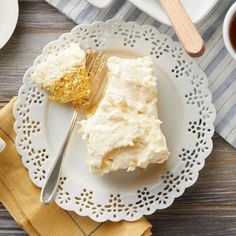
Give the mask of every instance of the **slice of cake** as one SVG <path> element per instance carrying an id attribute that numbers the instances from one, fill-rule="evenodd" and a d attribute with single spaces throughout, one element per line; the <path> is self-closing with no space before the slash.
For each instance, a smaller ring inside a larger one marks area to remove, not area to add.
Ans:
<path id="1" fill-rule="evenodd" d="M 156 105 L 157 101 L 157 80 L 154 75 L 152 58 L 147 57 L 132 59 L 123 59 L 116 57 L 110 57 L 107 62 L 108 70 L 108 84 L 104 96 L 100 102 L 94 114 L 87 119 L 80 122 L 82 135 L 87 142 L 89 156 L 87 162 L 91 172 L 100 175 L 121 169 L 125 169 L 128 171 L 134 171 L 137 167 L 146 168 L 149 163 L 162 163 L 167 159 L 169 154 L 167 146 L 166 140 L 160 128 L 161 121 L 158 118 L 158 113 Z"/>
<path id="2" fill-rule="evenodd" d="M 75 102 L 76 104 L 80 104 L 82 98 L 88 96 L 90 84 L 89 83 L 89 79 L 85 64 L 86 64 L 86 52 L 80 48 L 78 44 L 71 44 L 69 47 L 63 50 L 57 55 L 50 55 L 46 61 L 36 66 L 33 78 L 35 83 L 39 86 L 47 91 L 49 95 L 49 98 L 59 103 Z"/>

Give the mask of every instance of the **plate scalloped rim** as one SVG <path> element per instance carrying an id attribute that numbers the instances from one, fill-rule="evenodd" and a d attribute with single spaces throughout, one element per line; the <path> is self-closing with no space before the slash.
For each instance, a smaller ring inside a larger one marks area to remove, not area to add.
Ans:
<path id="1" fill-rule="evenodd" d="M 137 44 L 146 42 L 153 43 L 150 53 L 160 64 L 165 57 L 173 60 L 169 66 L 174 66 L 173 69 L 167 68 L 173 76 L 178 77 L 178 83 L 188 83 L 193 86 L 192 89 L 188 88 L 182 93 L 185 93 L 186 107 L 191 107 L 195 116 L 186 125 L 186 137 L 192 137 L 193 142 L 183 147 L 178 156 L 179 163 L 172 170 L 168 170 L 161 178 L 160 183 L 142 187 L 142 188 L 123 195 L 115 193 L 108 196 L 100 196 L 87 189 L 81 189 L 74 194 L 67 177 L 63 176 L 61 178 L 58 192 L 56 198 L 56 203 L 64 209 L 74 211 L 80 215 L 88 216 L 94 220 L 102 222 L 107 220 L 116 221 L 123 220 L 133 221 L 138 219 L 144 215 L 152 214 L 155 210 L 165 208 L 171 205 L 175 198 L 183 194 L 184 190 L 195 183 L 198 177 L 199 172 L 203 167 L 205 162 L 205 158 L 209 155 L 212 149 L 212 136 L 214 132 L 213 122 L 216 114 L 214 107 L 211 102 L 211 96 L 205 74 L 198 68 L 197 63 L 184 52 L 179 43 L 175 42 L 165 34 L 160 34 L 157 29 L 151 26 L 141 26 L 133 22 L 126 23 L 120 20 L 110 20 L 106 22 L 95 22 L 91 25 L 87 24 L 77 25 L 71 32 L 61 35 L 58 40 L 53 41 L 44 47 L 42 54 L 35 59 L 33 66 L 26 71 L 23 79 L 24 83 L 19 92 L 19 98 L 14 107 L 13 113 L 16 120 L 14 127 L 16 134 L 16 147 L 18 152 L 22 157 L 23 163 L 28 170 L 31 179 L 37 186 L 42 187 L 45 182 L 45 177 L 50 167 L 48 159 L 47 148 L 39 149 L 44 143 L 38 139 L 39 145 L 36 149 L 32 142 L 27 138 L 27 134 L 32 135 L 40 135 L 40 124 L 30 118 L 34 106 L 43 107 L 47 100 L 47 96 L 45 92 L 38 89 L 29 83 L 34 67 L 52 53 L 57 52 L 71 43 L 71 40 L 89 43 L 95 49 L 102 50 L 109 41 L 103 40 L 104 36 L 108 33 L 116 37 L 120 37 L 119 41 L 125 48 L 129 48 L 135 50 Z M 37 161 L 44 159 L 40 164 L 44 167 L 39 167 L 34 159 L 37 151 Z M 203 139 L 197 139 L 196 134 L 203 135 Z M 127 38 L 132 35 L 134 39 L 130 42 Z M 174 63 L 179 57 L 180 65 Z M 85 205 L 80 201 L 85 196 Z M 195 153 L 196 159 L 192 159 L 192 153 Z M 187 74 L 191 74 L 191 79 L 186 76 Z M 30 127 L 25 124 L 30 121 Z M 158 50 L 154 50 L 161 44 Z M 30 153 L 32 147 L 34 152 Z M 179 72 L 183 68 L 183 73 Z M 190 142 L 187 138 L 186 142 Z M 199 150 L 198 155 L 196 150 Z"/>

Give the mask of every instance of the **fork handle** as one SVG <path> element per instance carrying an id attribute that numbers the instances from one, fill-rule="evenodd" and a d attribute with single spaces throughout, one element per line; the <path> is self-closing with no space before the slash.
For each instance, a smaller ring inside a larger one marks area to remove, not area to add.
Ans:
<path id="1" fill-rule="evenodd" d="M 70 127 L 68 132 L 63 143 L 63 144 L 60 149 L 56 159 L 51 169 L 48 177 L 46 182 L 41 191 L 41 195 L 40 199 L 41 203 L 45 204 L 47 205 L 51 203 L 54 198 L 54 196 L 56 192 L 59 181 L 61 170 L 63 160 L 66 154 L 67 148 L 74 129 L 78 117 L 79 111 L 75 110 L 73 114 L 73 116 L 70 123 Z"/>

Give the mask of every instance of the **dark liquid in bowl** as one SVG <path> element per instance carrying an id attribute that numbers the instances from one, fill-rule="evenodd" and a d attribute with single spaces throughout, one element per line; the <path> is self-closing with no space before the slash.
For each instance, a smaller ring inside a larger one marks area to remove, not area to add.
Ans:
<path id="1" fill-rule="evenodd" d="M 230 32 L 230 37 L 232 45 L 235 51 L 236 51 L 236 13 L 232 19 L 230 27 L 230 31 L 229 34 Z"/>

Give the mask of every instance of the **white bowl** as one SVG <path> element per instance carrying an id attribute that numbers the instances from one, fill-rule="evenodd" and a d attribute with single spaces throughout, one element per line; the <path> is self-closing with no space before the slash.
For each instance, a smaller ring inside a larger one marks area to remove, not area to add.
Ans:
<path id="1" fill-rule="evenodd" d="M 236 1 L 230 8 L 227 13 L 224 20 L 223 27 L 223 36 L 225 45 L 228 51 L 235 60 L 236 60 L 236 52 L 231 42 L 229 33 L 231 22 L 234 16 L 236 17 Z"/>
<path id="2" fill-rule="evenodd" d="M 7 43 L 14 31 L 18 19 L 19 9 L 18 4 L 18 0 L 0 0 L 0 49 Z"/>

